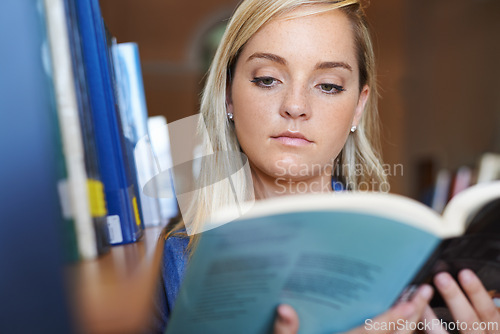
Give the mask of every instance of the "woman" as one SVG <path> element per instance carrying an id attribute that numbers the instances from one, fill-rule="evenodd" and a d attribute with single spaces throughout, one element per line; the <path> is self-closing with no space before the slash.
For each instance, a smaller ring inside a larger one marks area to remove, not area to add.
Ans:
<path id="1" fill-rule="evenodd" d="M 242 2 L 229 23 L 210 69 L 201 104 L 201 112 L 209 137 L 204 148 L 206 154 L 213 152 L 243 152 L 249 159 L 251 179 L 240 173 L 233 176 L 232 181 L 215 183 L 210 180 L 223 180 L 234 169 L 228 158 L 207 160 L 202 167 L 200 184 L 211 185 L 197 191 L 191 209 L 166 236 L 160 309 L 161 324 L 164 325 L 173 306 L 189 255 L 196 249 L 197 232 L 203 231 L 203 224 L 216 209 L 235 203 L 233 193 L 239 199 L 263 199 L 275 196 L 311 192 L 333 191 L 340 182 L 343 188 L 355 190 L 367 184 L 376 191 L 386 183 L 378 153 L 377 98 L 374 57 L 369 33 L 362 8 L 356 0 L 333 1 L 329 0 L 248 0 Z M 429 286 L 423 286 L 410 302 L 402 303 L 380 316 L 376 321 L 419 320 L 433 292 Z M 298 328 L 298 316 L 288 305 L 278 307 L 274 333 L 295 333 Z"/>

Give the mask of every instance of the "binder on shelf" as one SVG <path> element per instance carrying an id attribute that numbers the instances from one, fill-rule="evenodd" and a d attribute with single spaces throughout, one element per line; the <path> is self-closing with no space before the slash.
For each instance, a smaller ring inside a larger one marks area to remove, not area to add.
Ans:
<path id="1" fill-rule="evenodd" d="M 120 93 L 119 95 L 120 87 L 117 78 L 117 74 L 115 70 L 115 66 L 112 48 L 116 43 L 116 39 L 111 34 L 105 25 L 104 26 L 106 41 L 106 48 L 109 64 L 110 76 L 112 84 L 116 107 L 118 114 L 117 116 L 121 129 L 120 133 L 125 155 L 126 163 L 130 168 L 132 181 L 134 185 L 134 196 L 136 197 L 137 203 L 138 216 L 140 220 L 142 230 L 144 227 L 144 220 L 141 197 L 139 191 L 139 185 L 137 175 L 136 164 L 134 154 L 134 150 L 131 138 L 131 130 L 133 126 L 127 122 L 125 114 L 121 109 L 123 106 L 120 101 Z"/>
<path id="2" fill-rule="evenodd" d="M 432 203 L 431 207 L 439 213 L 442 213 L 446 205 L 448 199 L 448 195 L 450 190 L 451 178 L 451 174 L 448 170 L 443 168 L 438 172 L 435 183 L 435 186 Z"/>
<path id="3" fill-rule="evenodd" d="M 59 126 L 59 122 L 56 108 L 54 108 L 53 113 L 54 142 L 55 146 L 56 162 L 56 169 L 58 178 L 57 183 L 57 187 L 60 203 L 62 219 L 61 234 L 62 232 L 63 257 L 65 263 L 77 262 L 80 258 L 80 254 L 78 246 L 77 232 L 71 209 L 68 192 L 68 177 L 66 163 L 64 156 L 62 144 L 61 133 Z"/>
<path id="4" fill-rule="evenodd" d="M 460 166 L 453 175 L 452 182 L 450 186 L 450 190 L 448 202 L 450 200 L 459 193 L 463 191 L 472 185 L 472 178 L 473 172 L 471 168 L 467 166 Z"/>
<path id="5" fill-rule="evenodd" d="M 94 226 L 97 249 L 99 255 L 108 252 L 110 248 L 109 239 L 106 221 L 107 213 L 107 208 L 105 199 L 104 188 L 99 169 L 96 142 L 92 116 L 85 73 L 79 28 L 77 22 L 77 17 L 75 3 L 72 1 L 64 0 L 67 20 L 66 19 L 72 61 L 75 87 L 84 149 L 85 161 L 85 165 L 88 179 L 87 181 L 90 210 Z"/>
<path id="6" fill-rule="evenodd" d="M 160 204 L 160 213 L 163 222 L 167 222 L 178 215 L 179 211 L 175 190 L 172 169 L 173 171 L 173 165 L 169 134 L 166 117 L 162 116 L 153 116 L 148 118 L 148 126 L 153 155 L 155 160 L 156 171 L 155 176 L 161 173 L 167 172 L 169 175 L 168 181 L 163 184 L 158 184 L 158 178 L 153 178 L 148 182 L 147 186 L 154 185 L 157 191 L 152 192 L 159 198 Z M 161 180 L 165 181 L 165 178 Z"/>
<path id="7" fill-rule="evenodd" d="M 84 150 L 75 88 L 71 53 L 69 43 L 69 36 L 67 27 L 65 6 L 63 0 L 45 0 L 46 18 L 51 54 L 56 101 L 64 155 L 68 173 L 68 194 L 70 202 L 71 213 L 74 218 L 80 256 L 84 259 L 91 259 L 97 257 L 97 249 L 95 231 L 91 215 L 87 184 L 87 172 L 85 166 Z"/>
<path id="8" fill-rule="evenodd" d="M 108 208 L 107 224 L 110 241 L 113 245 L 135 242 L 140 238 L 143 232 L 137 198 L 129 164 L 125 154 L 125 148 L 119 116 L 116 109 L 115 98 L 112 83 L 111 71 L 107 48 L 105 32 L 98 1 L 92 0 L 90 1 L 76 1 L 77 16 L 80 30 L 84 62 L 96 141 L 100 172 L 104 186 Z"/>
<path id="9" fill-rule="evenodd" d="M 154 177 L 156 168 L 155 169 L 154 161 L 147 123 L 148 118 L 138 47 L 136 43 L 122 43 L 120 44 L 113 44 L 112 49 L 117 86 L 118 103 L 123 129 L 129 155 L 133 158 L 136 172 L 137 184 L 144 220 L 144 226 L 157 226 L 161 224 L 160 208 L 159 199 L 156 197 L 151 197 L 146 195 L 143 190 L 145 184 Z"/>

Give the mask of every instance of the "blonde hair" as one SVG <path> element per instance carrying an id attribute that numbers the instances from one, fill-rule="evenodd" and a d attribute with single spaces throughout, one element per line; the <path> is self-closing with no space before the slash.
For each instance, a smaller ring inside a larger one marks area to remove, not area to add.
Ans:
<path id="1" fill-rule="evenodd" d="M 227 118 L 226 94 L 231 78 L 231 73 L 241 51 L 250 38 L 264 25 L 275 17 L 288 14 L 301 5 L 311 9 L 300 15 L 313 15 L 336 9 L 342 10 L 348 17 L 353 27 L 360 78 L 360 91 L 366 84 L 371 88 L 362 118 L 355 133 L 350 134 L 341 152 L 336 160 L 336 169 L 337 179 L 343 183 L 347 189 L 356 190 L 362 181 L 374 185 L 375 190 L 386 181 L 379 153 L 379 136 L 377 104 L 378 97 L 375 74 L 375 59 L 370 35 L 363 8 L 358 0 L 245 0 L 238 7 L 229 22 L 210 68 L 202 96 L 200 111 L 204 123 L 199 126 L 207 130 L 209 139 L 204 142 L 203 152 L 209 154 L 216 152 L 240 152 L 240 147 L 233 127 Z M 206 161 L 202 168 L 199 183 L 210 186 L 199 188 L 188 214 L 183 216 L 184 222 L 179 222 L 173 229 L 174 233 L 188 224 L 195 230 L 201 230 L 203 222 L 217 209 L 234 203 L 234 196 L 239 200 L 249 199 L 248 176 L 231 173 L 234 169 L 229 160 L 222 157 Z M 214 184 L 211 180 L 225 180 L 229 175 L 233 175 L 232 182 L 221 182 Z M 196 235 L 190 239 L 190 248 L 196 241 Z"/>

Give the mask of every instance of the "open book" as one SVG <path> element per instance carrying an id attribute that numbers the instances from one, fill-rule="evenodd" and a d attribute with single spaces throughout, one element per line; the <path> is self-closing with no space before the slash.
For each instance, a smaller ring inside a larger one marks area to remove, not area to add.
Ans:
<path id="1" fill-rule="evenodd" d="M 389 308 L 398 298 L 406 287 L 417 279 L 428 282 L 433 270 L 472 265 L 474 269 L 496 275 L 496 281 L 490 278 L 487 288 L 500 290 L 499 239 L 500 182 L 470 187 L 451 200 L 442 217 L 424 205 L 402 196 L 376 193 L 341 193 L 284 197 L 259 202 L 243 217 L 204 233 L 189 265 L 166 333 L 270 333 L 277 305 L 288 303 L 297 311 L 300 321 L 299 333 L 323 333 L 342 332 L 363 324 Z M 461 249 L 460 240 L 468 238 L 475 234 L 474 251 Z M 453 254 L 463 258 L 446 266 L 446 259 L 453 261 Z M 232 214 L 231 210 L 221 213 L 221 217 Z M 496 241 L 497 247 L 490 243 L 493 237 Z M 464 233 L 463 239 L 452 239 Z"/>

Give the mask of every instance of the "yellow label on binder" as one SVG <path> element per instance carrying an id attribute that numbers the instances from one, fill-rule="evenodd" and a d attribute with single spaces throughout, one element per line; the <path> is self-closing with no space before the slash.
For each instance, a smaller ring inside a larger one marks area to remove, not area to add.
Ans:
<path id="1" fill-rule="evenodd" d="M 95 218 L 96 217 L 101 217 L 107 215 L 107 211 L 104 192 L 104 187 L 102 182 L 88 178 L 87 183 L 89 200 L 90 206 L 91 216 Z"/>
<path id="2" fill-rule="evenodd" d="M 137 200 L 135 196 L 133 198 L 133 206 L 136 220 L 136 224 L 139 226 L 141 223 L 141 222 L 138 209 Z"/>

